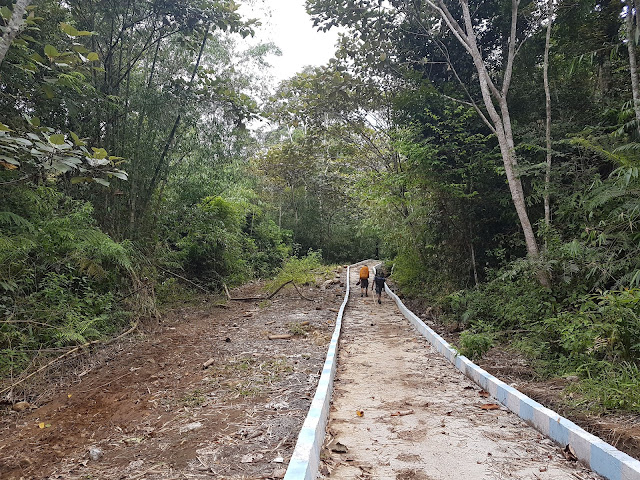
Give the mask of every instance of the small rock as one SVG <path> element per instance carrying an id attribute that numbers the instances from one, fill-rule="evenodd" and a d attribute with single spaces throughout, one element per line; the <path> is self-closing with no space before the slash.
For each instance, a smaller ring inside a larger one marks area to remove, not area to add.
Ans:
<path id="1" fill-rule="evenodd" d="M 91 460 L 96 461 L 100 460 L 103 457 L 104 453 L 102 449 L 98 447 L 90 447 L 89 450 L 89 456 Z"/>
<path id="2" fill-rule="evenodd" d="M 263 458 L 263 454 L 246 454 L 240 459 L 241 463 L 251 463 L 255 460 L 259 460 Z"/>
<path id="3" fill-rule="evenodd" d="M 12 406 L 12 410 L 16 411 L 17 412 L 22 412 L 32 407 L 30 403 L 25 401 L 21 401 L 16 403 Z"/>
<path id="4" fill-rule="evenodd" d="M 288 402 L 284 401 L 281 402 L 271 402 L 265 405 L 265 408 L 269 409 L 278 410 L 282 410 L 290 408 Z"/>
<path id="5" fill-rule="evenodd" d="M 128 472 L 134 471 L 139 469 L 144 465 L 144 461 L 142 459 L 130 462 L 128 466 L 126 467 L 126 471 L 130 471 Z"/>
<path id="6" fill-rule="evenodd" d="M 224 341 L 228 343 L 232 342 L 230 341 L 232 340 L 228 337 L 226 337 Z"/>
<path id="7" fill-rule="evenodd" d="M 280 456 L 277 457 L 273 460 L 271 461 L 274 463 L 284 463 L 284 458 Z"/>
<path id="8" fill-rule="evenodd" d="M 183 433 L 199 429 L 203 426 L 201 422 L 194 422 L 183 426 L 179 428 L 179 433 Z"/>

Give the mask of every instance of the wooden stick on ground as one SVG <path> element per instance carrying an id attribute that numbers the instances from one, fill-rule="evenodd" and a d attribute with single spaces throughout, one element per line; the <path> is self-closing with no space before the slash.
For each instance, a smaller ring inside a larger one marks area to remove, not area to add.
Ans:
<path id="1" fill-rule="evenodd" d="M 293 337 L 293 335 L 291 334 L 275 334 L 274 335 L 270 335 L 267 337 L 271 340 L 278 339 L 289 339 Z"/>

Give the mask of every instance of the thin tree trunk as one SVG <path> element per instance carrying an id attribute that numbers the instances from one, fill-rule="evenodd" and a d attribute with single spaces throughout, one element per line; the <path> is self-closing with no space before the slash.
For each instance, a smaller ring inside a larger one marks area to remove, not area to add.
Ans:
<path id="1" fill-rule="evenodd" d="M 24 16 L 31 1 L 32 0 L 17 0 L 13 7 L 13 12 L 0 41 L 0 64 L 2 63 L 11 45 L 22 29 L 25 22 Z"/>
<path id="2" fill-rule="evenodd" d="M 140 109 L 136 131 L 136 135 L 132 166 L 129 179 L 129 209 L 129 224 L 128 229 L 129 235 L 133 235 L 137 218 L 136 214 L 138 194 L 138 183 L 137 172 L 140 161 L 140 147 L 142 132 L 142 126 L 146 117 L 148 100 L 145 94 L 142 97 L 142 108 Z M 147 84 L 147 91 L 151 90 L 161 43 L 161 39 L 158 39 L 155 52 L 153 58 Z"/>
<path id="3" fill-rule="evenodd" d="M 629 61 L 631 81 L 632 94 L 634 110 L 637 124 L 636 129 L 640 136 L 640 89 L 638 79 L 635 45 L 633 20 L 634 16 L 633 9 L 633 3 L 629 0 L 627 3 L 628 10 L 625 19 L 628 52 L 629 56 Z"/>
<path id="4" fill-rule="evenodd" d="M 148 190 L 145 193 L 144 201 L 141 206 L 142 210 L 146 209 L 164 166 L 166 158 L 171 147 L 182 116 L 182 111 L 177 116 L 166 142 L 149 184 Z M 186 92 L 188 95 L 190 92 L 201 61 L 208 36 L 209 28 L 207 28 L 204 33 L 203 40 L 201 44 L 196 63 L 193 70 Z"/>
<path id="5" fill-rule="evenodd" d="M 548 229 L 551 225 L 550 187 L 552 162 L 551 139 L 551 99 L 548 75 L 551 31 L 553 19 L 553 0 L 548 0 L 548 10 L 546 36 L 544 57 L 543 70 L 543 79 L 545 94 L 546 116 L 546 129 L 545 133 L 546 141 L 546 164 L 544 190 L 544 204 L 545 224 Z"/>
<path id="6" fill-rule="evenodd" d="M 476 287 L 480 286 L 479 285 L 479 281 L 477 267 L 475 252 L 475 250 L 473 242 L 470 242 L 470 247 L 471 261 L 473 272 L 475 284 Z"/>

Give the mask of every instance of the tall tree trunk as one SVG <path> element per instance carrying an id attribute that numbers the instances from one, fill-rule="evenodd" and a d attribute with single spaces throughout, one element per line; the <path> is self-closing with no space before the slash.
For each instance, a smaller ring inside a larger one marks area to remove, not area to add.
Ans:
<path id="1" fill-rule="evenodd" d="M 521 180 L 517 172 L 517 159 L 507 98 L 513 71 L 517 39 L 517 19 L 520 0 L 512 0 L 510 31 L 503 74 L 502 89 L 498 88 L 491 78 L 478 44 L 468 0 L 459 0 L 462 11 L 462 23 L 458 22 L 453 16 L 443 0 L 425 0 L 425 4 L 431 7 L 442 20 L 448 29 L 460 43 L 471 57 L 478 76 L 483 101 L 488 117 L 478 110 L 482 118 L 495 134 L 498 140 L 512 199 L 525 239 L 528 256 L 534 261 L 539 259 L 539 247 L 526 208 L 524 192 Z M 541 285 L 550 289 L 551 283 L 548 273 L 539 269 L 537 277 Z"/>
<path id="2" fill-rule="evenodd" d="M 627 43 L 627 47 L 629 56 L 629 61 L 631 81 L 632 94 L 634 110 L 637 124 L 636 127 L 639 137 L 640 135 L 640 89 L 639 85 L 636 59 L 636 55 L 633 20 L 634 20 L 633 2 L 629 0 L 626 2 L 628 9 L 625 19 Z"/>
<path id="3" fill-rule="evenodd" d="M 13 11 L 10 19 L 0 40 L 0 64 L 2 63 L 13 41 L 17 37 L 24 25 L 25 21 L 24 16 L 31 1 L 32 0 L 17 0 L 13 7 Z"/>
<path id="4" fill-rule="evenodd" d="M 545 139 L 546 137 L 546 164 L 544 190 L 544 204 L 545 224 L 548 229 L 551 224 L 550 187 L 552 162 L 551 139 L 551 99 L 548 74 L 549 64 L 549 58 L 551 31 L 553 19 L 553 10 L 554 12 L 553 0 L 548 0 L 547 24 L 545 46 L 543 69 L 543 79 L 545 94 L 546 118 Z"/>

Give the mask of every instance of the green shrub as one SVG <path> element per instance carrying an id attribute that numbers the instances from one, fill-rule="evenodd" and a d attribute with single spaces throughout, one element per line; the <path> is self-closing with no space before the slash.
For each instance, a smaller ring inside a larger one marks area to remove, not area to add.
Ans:
<path id="1" fill-rule="evenodd" d="M 459 352 L 470 359 L 480 359 L 488 350 L 494 346 L 494 335 L 485 331 L 477 333 L 474 333 L 468 330 L 466 330 L 461 333 L 459 341 Z"/>
<path id="2" fill-rule="evenodd" d="M 267 290 L 273 290 L 288 281 L 293 281 L 296 285 L 311 284 L 315 284 L 320 278 L 325 279 L 334 267 L 322 265 L 322 255 L 320 251 L 316 251 L 310 250 L 305 256 L 300 258 L 294 257 L 287 259 L 284 265 L 274 280 L 268 283 Z"/>
<path id="3" fill-rule="evenodd" d="M 605 361 L 598 364 L 588 364 L 577 370 L 585 379 L 568 387 L 567 392 L 574 397 L 573 404 L 582 410 L 587 410 L 592 413 L 599 414 L 609 411 L 623 410 L 637 414 L 640 414 L 640 367 L 634 362 L 623 362 L 619 364 L 612 364 Z"/>
<path id="4" fill-rule="evenodd" d="M 118 243 L 95 227 L 90 204 L 73 200 L 49 187 L 14 186 L 7 189 L 2 204 L 0 242 L 0 313 L 6 319 L 0 326 L 0 348 L 2 359 L 0 363 L 0 375 L 15 373 L 26 366 L 32 355 L 40 350 L 80 344 L 115 333 L 125 325 L 130 316 L 115 299 L 126 294 L 133 288 L 133 265 L 130 242 Z"/>

